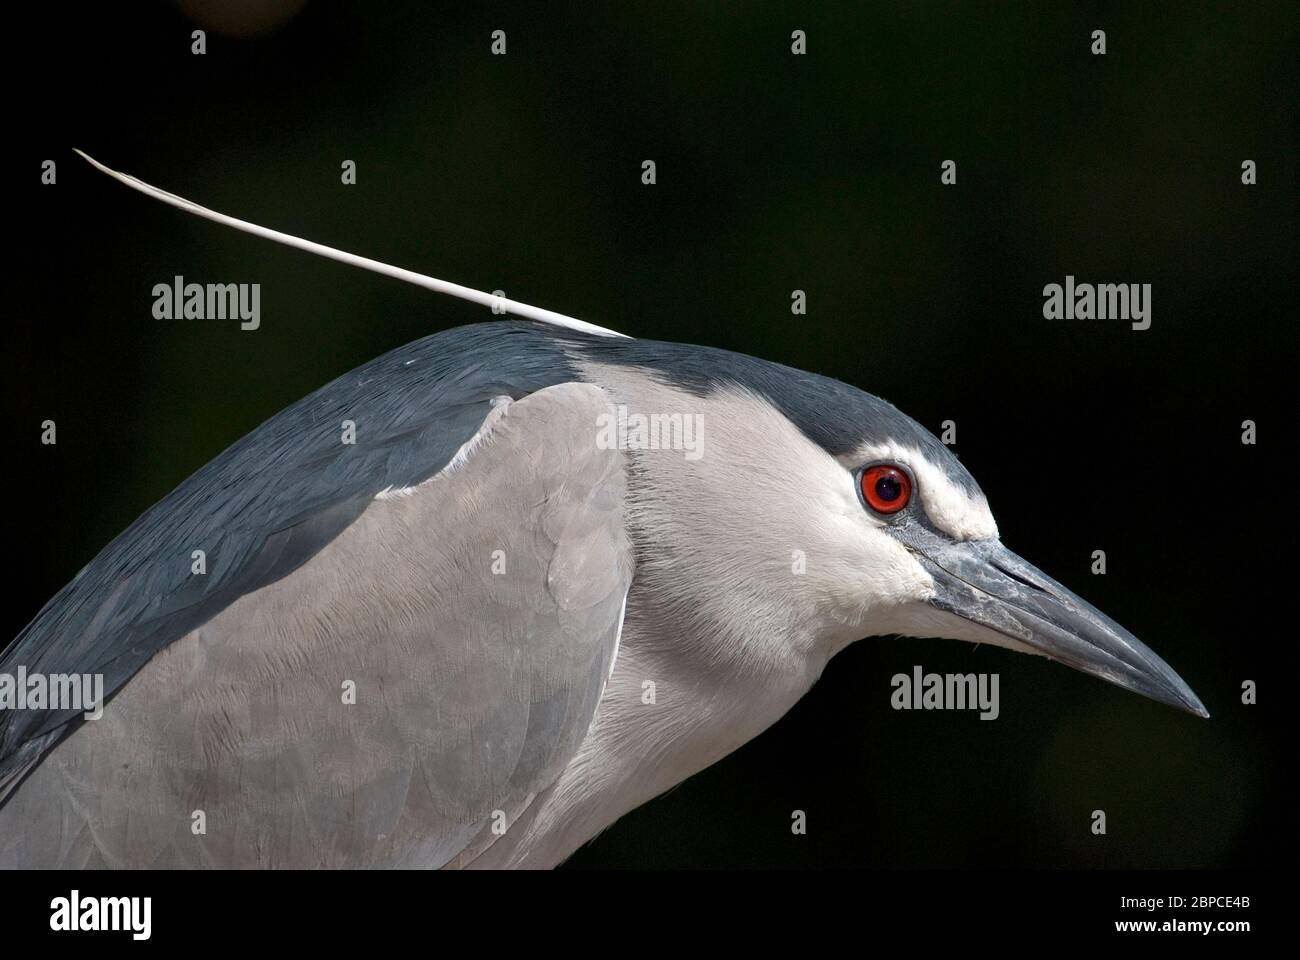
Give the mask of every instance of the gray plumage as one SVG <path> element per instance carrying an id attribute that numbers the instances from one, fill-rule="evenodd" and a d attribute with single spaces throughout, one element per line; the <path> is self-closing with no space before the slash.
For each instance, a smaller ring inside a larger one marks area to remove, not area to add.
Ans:
<path id="1" fill-rule="evenodd" d="M 450 471 L 413 491 L 375 499 L 341 532 L 259 589 L 249 591 L 162 650 L 114 697 L 101 720 L 84 724 L 38 766 L 1 812 L 0 828 L 0 863 L 25 866 L 374 865 L 439 866 L 470 848 L 498 809 L 505 823 L 559 772 L 585 734 L 612 660 L 632 566 L 623 528 L 623 454 L 590 444 L 590 425 L 608 405 L 600 389 L 569 383 L 536 392 L 495 412 L 493 442 L 475 456 L 476 470 Z M 104 660 L 131 638 L 104 632 L 97 655 Z M 200 809 L 213 830 L 195 843 L 189 813 Z M 344 703 L 345 684 L 355 684 L 355 704 Z M 176 560 L 188 571 L 188 552 Z"/>
<path id="2" fill-rule="evenodd" d="M 24 663 L 30 673 L 103 672 L 106 695 L 111 695 L 155 653 L 241 597 L 292 572 L 356 519 L 379 490 L 418 483 L 437 472 L 483 423 L 493 396 L 521 397 L 566 378 L 554 351 L 546 352 L 519 329 L 483 325 L 422 339 L 357 368 L 280 412 L 208 463 L 145 513 L 89 563 L 41 611 L 0 657 L 0 673 Z M 72 711 L 0 713 L 0 799 L 13 786 L 13 777 L 78 722 Z M 195 548 L 207 553 L 207 575 L 192 577 L 188 559 Z M 344 420 L 357 423 L 356 444 L 341 443 Z M 530 349 L 511 346 L 511 340 L 527 340 Z"/>

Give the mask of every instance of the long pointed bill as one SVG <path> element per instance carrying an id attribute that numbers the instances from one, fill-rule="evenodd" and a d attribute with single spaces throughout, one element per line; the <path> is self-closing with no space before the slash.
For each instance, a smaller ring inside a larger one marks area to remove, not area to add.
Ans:
<path id="1" fill-rule="evenodd" d="M 917 554 L 934 578 L 937 594 L 930 602 L 933 606 L 1000 633 L 1022 647 L 1155 700 L 1206 718 L 1209 714 L 1199 699 L 1168 664 L 1121 626 L 994 540 L 931 544 Z"/>

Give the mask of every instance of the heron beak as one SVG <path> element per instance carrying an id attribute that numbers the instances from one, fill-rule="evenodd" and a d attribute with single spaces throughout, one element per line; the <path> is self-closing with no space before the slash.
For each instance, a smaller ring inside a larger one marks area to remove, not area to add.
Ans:
<path id="1" fill-rule="evenodd" d="M 1150 698 L 1204 718 L 1210 716 L 1198 697 L 1167 663 L 1125 629 L 995 540 L 946 542 L 917 554 L 934 578 L 936 593 L 930 605 L 1002 634 L 1027 651 L 1037 653 Z"/>

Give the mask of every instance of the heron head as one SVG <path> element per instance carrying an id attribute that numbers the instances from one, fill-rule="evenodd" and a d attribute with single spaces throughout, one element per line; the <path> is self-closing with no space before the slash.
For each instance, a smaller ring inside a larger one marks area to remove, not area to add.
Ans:
<path id="1" fill-rule="evenodd" d="M 1003 545 L 985 496 L 956 458 L 939 444 L 919 446 L 888 441 L 863 443 L 855 452 L 837 458 L 850 475 L 875 552 L 893 552 L 915 585 L 886 608 L 877 610 L 878 627 L 907 636 L 937 636 L 993 644 L 1047 657 L 1153 699 L 1201 716 L 1209 716 L 1200 700 L 1174 670 L 1129 631 Z"/>
<path id="2" fill-rule="evenodd" d="M 1038 654 L 1180 709 L 1208 717 L 1198 697 L 1163 660 L 1120 625 L 1004 546 L 984 493 L 948 447 L 911 419 L 883 400 L 834 380 L 722 351 L 625 341 L 618 345 L 620 363 L 583 363 L 588 378 L 603 385 L 635 415 L 698 418 L 695 456 L 665 448 L 633 451 L 630 491 L 643 601 L 671 608 L 672 620 L 704 642 L 759 660 L 792 644 L 828 656 L 863 636 L 888 635 L 953 638 Z"/>

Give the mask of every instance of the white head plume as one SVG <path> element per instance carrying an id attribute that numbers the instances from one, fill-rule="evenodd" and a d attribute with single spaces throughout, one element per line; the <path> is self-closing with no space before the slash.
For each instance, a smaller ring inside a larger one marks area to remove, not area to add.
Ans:
<path id="1" fill-rule="evenodd" d="M 131 188 L 180 209 L 242 231 L 432 290 L 503 311 L 507 313 L 569 329 L 605 336 L 622 337 L 626 335 L 572 317 L 397 267 L 310 241 L 217 212 L 108 167 L 78 149 L 74 151 L 97 169 Z"/>

